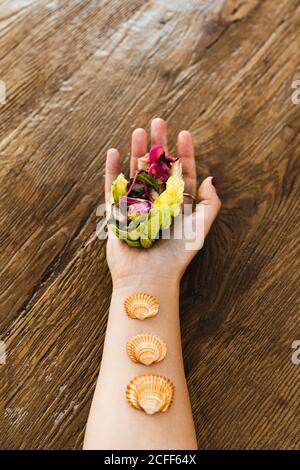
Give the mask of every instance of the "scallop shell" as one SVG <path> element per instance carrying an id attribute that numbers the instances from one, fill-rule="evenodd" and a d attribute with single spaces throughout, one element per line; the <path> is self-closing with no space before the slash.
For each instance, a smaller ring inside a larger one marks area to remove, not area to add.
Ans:
<path id="1" fill-rule="evenodd" d="M 127 400 L 132 406 L 145 412 L 149 415 L 152 415 L 158 412 L 165 412 L 171 405 L 174 398 L 175 388 L 171 380 L 165 377 L 157 375 L 141 375 L 133 378 L 127 386 L 126 395 Z"/>
<path id="2" fill-rule="evenodd" d="M 153 317 L 158 314 L 159 305 L 158 300 L 153 296 L 148 294 L 142 293 L 137 293 L 139 294 L 134 294 L 126 298 L 124 304 L 125 310 L 127 314 L 130 318 L 135 318 L 141 320 L 148 318 Z"/>
<path id="3" fill-rule="evenodd" d="M 133 362 L 138 362 L 148 366 L 155 362 L 159 362 L 165 358 L 167 349 L 165 343 L 157 336 L 149 334 L 140 334 L 130 338 L 127 343 L 126 349 L 128 355 Z"/>

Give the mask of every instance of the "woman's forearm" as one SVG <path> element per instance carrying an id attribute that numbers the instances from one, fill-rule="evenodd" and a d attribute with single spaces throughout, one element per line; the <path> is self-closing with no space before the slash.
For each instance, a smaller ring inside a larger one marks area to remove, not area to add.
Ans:
<path id="1" fill-rule="evenodd" d="M 181 348 L 179 310 L 179 282 L 166 279 L 160 279 L 159 272 L 156 279 L 149 278 L 125 279 L 123 283 L 116 283 L 113 290 L 107 329 L 100 372 L 87 425 L 84 449 L 195 449 L 197 445 L 189 398 L 184 371 Z M 174 402 L 166 412 L 160 412 L 150 416 L 130 406 L 126 400 L 125 394 L 126 386 L 133 377 L 143 374 L 157 374 L 168 377 L 176 387 Z M 126 352 L 126 343 L 129 338 L 140 333 L 149 333 L 160 337 L 167 344 L 167 355 L 161 362 L 146 366 L 142 364 L 132 362 Z M 126 314 L 124 308 L 124 301 L 130 294 L 145 292 L 155 296 L 159 299 L 160 308 L 157 316 L 143 321 L 129 318 Z"/>

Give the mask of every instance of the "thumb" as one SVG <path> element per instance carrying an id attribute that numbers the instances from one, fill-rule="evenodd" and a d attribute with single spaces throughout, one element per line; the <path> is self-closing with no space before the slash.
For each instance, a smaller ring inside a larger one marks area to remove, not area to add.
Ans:
<path id="1" fill-rule="evenodd" d="M 198 196 L 200 201 L 196 206 L 195 210 L 191 215 L 184 218 L 184 236 L 186 245 L 185 246 L 186 250 L 191 251 L 195 253 L 202 248 L 205 238 L 210 229 L 211 226 L 219 211 L 221 206 L 221 202 L 217 194 L 215 186 L 215 182 L 212 177 L 208 177 L 203 181 L 198 190 Z"/>
<path id="2" fill-rule="evenodd" d="M 201 184 L 198 190 L 198 197 L 200 202 L 197 205 L 197 210 L 202 209 L 204 212 L 204 238 L 207 235 L 221 207 L 221 202 L 218 196 L 216 189 L 216 183 L 214 178 L 210 176 L 205 179 Z"/>

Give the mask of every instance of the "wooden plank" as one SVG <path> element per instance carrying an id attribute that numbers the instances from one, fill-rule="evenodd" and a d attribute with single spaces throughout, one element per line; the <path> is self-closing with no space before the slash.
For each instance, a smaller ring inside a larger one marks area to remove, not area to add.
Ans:
<path id="1" fill-rule="evenodd" d="M 291 345 L 297 334 L 296 277 L 297 191 L 295 182 L 298 171 L 300 133 L 299 108 L 291 103 L 291 85 L 299 72 L 298 32 L 300 17 L 300 0 L 235 1 L 145 2 L 116 0 L 109 2 L 53 2 L 50 12 L 45 1 L 34 2 L 7 20 L 0 32 L 1 49 L 6 53 L 0 62 L 0 75 L 8 84 L 8 102 L 0 111 L 0 178 L 1 186 L 0 229 L 1 237 L 0 270 L 1 331 L 8 350 L 8 360 L 3 377 L 5 414 L 2 448 L 72 449 L 81 447 L 85 424 L 101 357 L 111 286 L 105 261 L 105 244 L 99 241 L 89 242 L 96 225 L 95 208 L 103 199 L 102 179 L 105 149 L 111 145 L 120 147 L 127 169 L 130 131 L 137 126 L 147 126 L 154 115 L 160 115 L 169 121 L 171 144 L 180 128 L 191 129 L 195 137 L 199 175 L 215 174 L 223 204 L 222 212 L 202 251 L 193 262 L 182 283 L 182 331 L 186 366 L 200 445 L 204 448 L 299 448 L 299 413 L 298 368 L 290 362 Z M 30 17 L 31 31 L 25 30 Z"/>
<path id="2" fill-rule="evenodd" d="M 75 185 L 78 178 L 85 170 L 98 153 L 99 140 L 92 139 L 90 134 L 92 122 L 88 119 L 83 127 L 81 136 L 78 141 L 81 148 L 73 141 L 73 136 L 78 133 L 85 112 L 89 114 L 93 104 L 92 98 L 87 108 L 84 96 L 93 94 L 100 84 L 104 86 L 103 79 L 94 75 L 102 70 L 105 57 L 99 55 L 99 49 L 91 41 L 87 42 L 94 52 L 90 60 L 90 65 L 74 74 L 73 83 L 66 80 L 62 81 L 59 75 L 54 78 L 61 85 L 57 93 L 53 89 L 54 97 L 41 108 L 39 104 L 33 112 L 31 108 L 32 95 L 43 85 L 33 80 L 28 83 L 29 104 L 26 108 L 26 117 L 12 134 L 7 128 L 7 134 L 2 141 L 0 152 L 3 159 L 1 174 L 4 215 L 0 214 L 4 227 L 1 236 L 5 241 L 2 245 L 5 264 L 1 285 L 3 289 L 10 287 L 1 300 L 5 315 L 5 322 L 17 307 L 23 311 L 23 307 L 35 293 L 36 282 L 40 283 L 41 277 L 47 278 L 56 264 L 57 258 L 81 226 L 82 220 L 95 210 L 90 205 L 93 199 L 97 205 L 96 195 L 98 191 L 95 183 L 96 173 L 88 186 L 94 186 L 93 194 L 84 196 L 77 191 L 68 191 Z M 80 211 L 75 217 L 70 214 L 72 219 L 70 227 L 68 220 L 57 220 L 53 211 L 53 204 L 59 208 L 61 202 L 69 204 L 65 196 L 78 199 L 71 204 L 72 210 Z M 94 14 L 94 5 L 91 12 L 92 27 L 96 28 L 94 34 L 99 34 L 99 18 L 106 22 L 112 12 L 105 13 L 105 3 L 102 9 L 98 7 L 98 19 Z M 7 84 L 8 103 L 4 108 L 4 130 L 6 116 L 11 115 L 18 120 L 19 116 L 14 104 L 14 97 L 10 98 L 10 80 Z M 53 45 L 55 35 L 51 35 L 50 43 L 56 55 L 53 68 L 65 65 L 65 56 L 58 44 Z M 77 37 L 78 43 L 84 43 L 88 26 L 83 19 L 79 18 L 73 35 Z M 20 266 L 12 275 L 18 277 L 20 289 L 10 283 L 10 266 L 9 261 L 12 257 L 14 266 Z M 94 126 L 92 132 L 96 134 L 103 118 L 94 107 Z M 86 58 L 81 47 L 74 45 L 78 58 L 83 62 Z M 30 256 L 30 268 L 25 267 L 24 250 L 29 254 L 28 249 L 32 251 Z M 74 61 L 74 54 L 70 54 L 70 69 L 76 72 L 77 65 Z M 65 168 L 65 181 L 61 183 L 61 164 L 63 160 Z M 13 196 L 10 191 L 11 183 L 9 174 L 17 187 Z M 69 136 L 73 143 L 71 148 L 66 132 L 68 122 L 73 122 L 72 127 L 68 127 Z M 64 152 L 63 145 L 72 154 L 76 164 Z M 41 44 L 45 47 L 44 28 L 41 28 Z M 78 162 L 78 151 L 82 155 L 86 150 L 89 154 Z M 89 140 L 91 145 L 87 150 L 82 149 L 82 144 L 87 144 Z M 84 179 L 89 178 L 87 172 L 79 184 L 84 187 Z M 106 100 L 105 87 L 101 92 L 102 100 Z M 126 9 L 132 14 L 134 2 Z M 15 75 L 21 76 L 23 72 L 15 68 Z M 56 219 L 60 227 L 50 221 L 52 217 Z M 15 230 L 13 240 L 9 237 L 11 230 Z M 119 21 L 124 13 L 120 8 Z M 112 39 L 106 39 L 114 48 Z M 61 43 L 61 37 L 58 33 L 57 41 Z M 19 199 L 23 200 L 21 212 Z M 69 25 L 62 22 L 67 31 Z M 30 69 L 24 75 L 30 77 Z M 43 181 L 47 170 L 47 182 Z M 42 250 L 37 249 L 34 239 Z M 49 63 L 49 74 L 53 72 Z M 35 40 L 39 42 L 38 31 Z M 26 60 L 20 67 L 26 67 Z M 108 86 L 110 80 L 104 77 Z M 48 228 L 43 229 L 44 222 Z M 14 138 L 17 132 L 19 139 Z M 117 23 L 116 18 L 111 25 Z M 45 89 L 44 96 L 49 92 Z M 86 107 L 83 112 L 81 106 Z"/>

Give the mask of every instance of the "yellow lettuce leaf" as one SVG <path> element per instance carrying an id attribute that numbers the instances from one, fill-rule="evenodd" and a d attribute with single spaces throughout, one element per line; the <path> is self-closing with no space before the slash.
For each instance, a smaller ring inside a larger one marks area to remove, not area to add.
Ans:
<path id="1" fill-rule="evenodd" d="M 114 204 L 118 202 L 120 197 L 125 195 L 127 191 L 127 187 L 128 183 L 127 179 L 124 177 L 123 173 L 120 173 L 116 179 L 112 184 L 111 188 L 111 192 Z"/>

